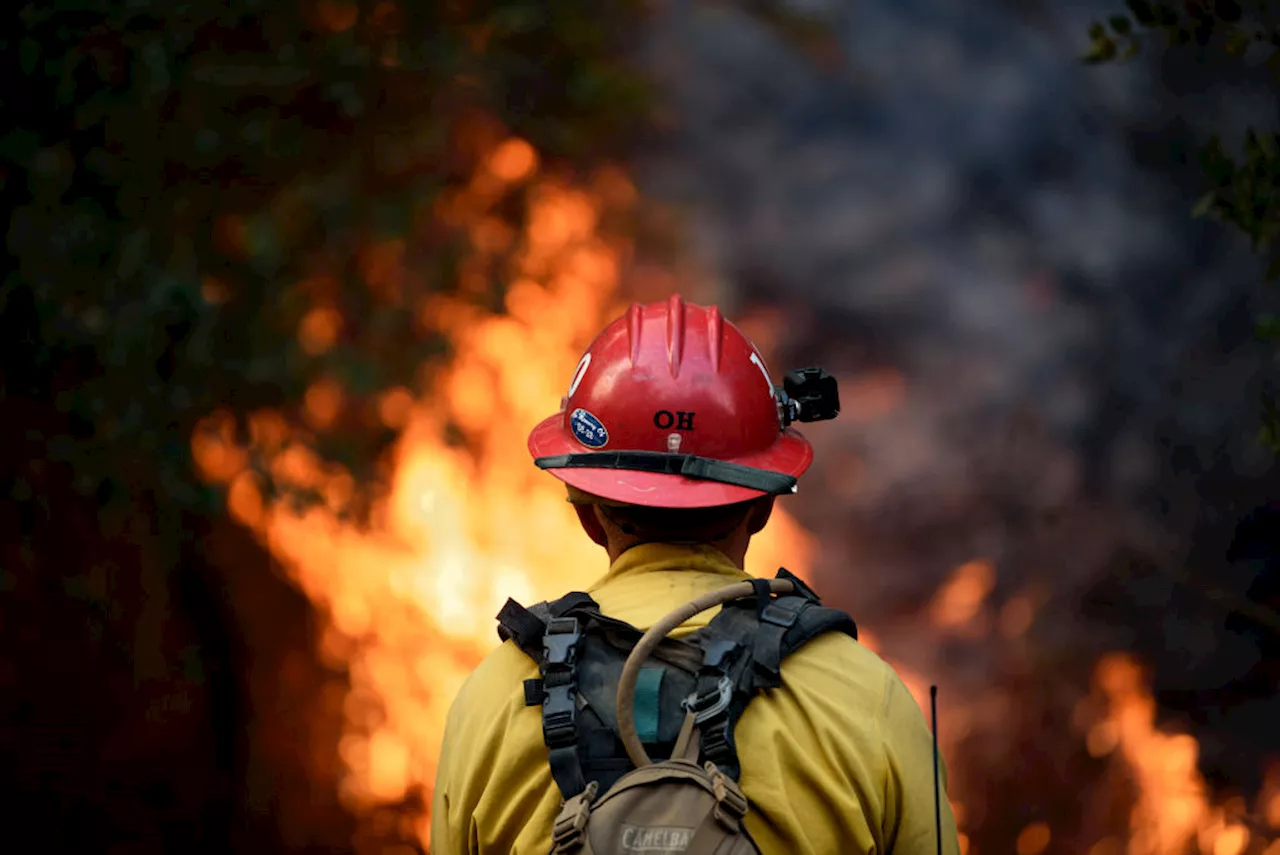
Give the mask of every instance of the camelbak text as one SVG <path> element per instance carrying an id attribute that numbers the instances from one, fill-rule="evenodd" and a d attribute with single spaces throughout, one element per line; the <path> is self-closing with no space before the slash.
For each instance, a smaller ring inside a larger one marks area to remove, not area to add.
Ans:
<path id="1" fill-rule="evenodd" d="M 689 845 L 692 829 L 676 827 L 662 827 L 622 825 L 622 852 L 632 855 L 663 855 L 684 852 Z"/>

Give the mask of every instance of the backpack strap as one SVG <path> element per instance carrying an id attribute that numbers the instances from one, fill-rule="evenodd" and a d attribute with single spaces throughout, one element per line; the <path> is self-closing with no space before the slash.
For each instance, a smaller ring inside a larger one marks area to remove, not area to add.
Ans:
<path id="1" fill-rule="evenodd" d="M 695 695 L 686 701 L 686 708 L 695 713 L 701 736 L 703 760 L 715 763 L 736 781 L 740 772 L 734 737 L 735 725 L 758 690 L 781 686 L 781 661 L 812 639 L 827 632 L 840 631 L 857 639 L 856 623 L 845 612 L 823 607 L 816 593 L 783 567 L 776 576 L 793 581 L 798 593 L 776 597 L 769 595 L 766 581 L 760 578 L 755 598 L 728 602 L 699 634 L 705 653 Z"/>
<path id="2" fill-rule="evenodd" d="M 548 613 L 545 603 L 539 603 L 530 608 L 526 608 L 513 599 L 509 598 L 496 616 L 499 625 L 497 631 L 502 642 L 513 638 L 519 648 L 532 658 L 537 659 L 541 649 L 541 638 L 545 632 Z"/>
<path id="3" fill-rule="evenodd" d="M 781 685 L 780 662 L 817 635 L 838 630 L 857 638 L 856 624 L 845 612 L 822 607 L 817 595 L 784 567 L 777 575 L 795 583 L 798 592 L 777 598 L 769 594 L 762 579 L 755 598 L 727 603 L 708 625 L 696 631 L 689 640 L 666 638 L 655 649 L 651 656 L 696 677 L 695 690 L 683 704 L 697 716 L 703 759 L 717 764 L 731 779 L 738 780 L 740 768 L 732 731 L 756 692 Z M 578 668 L 582 642 L 588 632 L 626 654 L 644 633 L 629 624 L 603 615 L 590 595 L 577 591 L 552 602 L 525 607 L 509 599 L 498 615 L 500 639 L 511 640 L 538 665 L 541 677 L 524 681 L 525 705 L 542 707 L 543 734 L 553 778 L 566 801 L 583 792 L 586 786 L 582 749 L 594 757 L 593 737 L 615 739 L 612 709 L 599 709 L 605 730 L 579 715 L 587 698 L 580 696 Z"/>
<path id="4" fill-rule="evenodd" d="M 586 788 L 577 749 L 578 733 L 577 653 L 583 637 L 583 620 L 569 612 L 585 609 L 598 609 L 588 594 L 573 592 L 551 603 L 541 603 L 526 609 L 510 598 L 498 614 L 500 638 L 513 638 L 517 645 L 539 665 L 541 679 L 524 681 L 525 705 L 541 705 L 544 742 L 549 750 L 549 765 L 557 785 L 567 800 Z"/>

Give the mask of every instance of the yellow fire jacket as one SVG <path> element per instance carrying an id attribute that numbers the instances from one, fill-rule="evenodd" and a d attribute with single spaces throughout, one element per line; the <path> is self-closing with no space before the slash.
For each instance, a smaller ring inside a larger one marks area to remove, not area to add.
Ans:
<path id="1" fill-rule="evenodd" d="M 753 699 L 734 730 L 742 769 L 740 783 L 751 804 L 744 823 L 764 855 L 932 855 L 936 854 L 932 736 L 918 705 L 889 665 L 847 635 L 832 633 L 814 639 L 782 662 L 782 686 Z M 562 799 L 548 766 L 538 707 L 525 707 L 522 680 L 539 676 L 536 665 L 509 640 L 483 661 L 458 693 L 447 720 L 432 809 L 431 855 L 544 855 L 549 850 L 552 825 Z M 589 591 L 604 613 L 645 630 L 672 610 L 702 594 L 750 577 L 711 547 L 646 544 L 627 550 Z M 946 767 L 941 767 L 943 853 L 959 855 L 958 837 L 945 791 Z M 714 609 L 697 616 L 673 634 L 679 637 L 712 619 Z"/>

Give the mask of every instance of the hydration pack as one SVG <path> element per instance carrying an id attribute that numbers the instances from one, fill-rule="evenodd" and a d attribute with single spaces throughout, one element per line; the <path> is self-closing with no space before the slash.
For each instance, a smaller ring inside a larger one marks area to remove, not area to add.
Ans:
<path id="1" fill-rule="evenodd" d="M 576 852 L 582 855 L 748 855 L 759 852 L 742 825 L 749 803 L 737 784 L 741 769 L 733 729 L 755 694 L 781 685 L 780 665 L 786 657 L 817 636 L 838 630 L 856 639 L 856 623 L 842 611 L 823 607 L 817 595 L 784 567 L 774 580 L 751 579 L 702 597 L 667 616 L 646 633 L 622 621 L 603 615 L 590 595 L 579 592 L 526 608 L 509 599 L 498 615 L 500 638 L 511 639 L 539 665 L 540 677 L 524 681 L 525 705 L 540 706 L 551 773 L 564 799 L 549 848 L 553 855 Z M 665 634 L 700 611 L 723 603 L 721 611 L 705 626 L 678 640 Z M 619 715 L 620 696 L 631 694 L 630 714 Z M 649 764 L 649 756 L 670 758 Z"/>

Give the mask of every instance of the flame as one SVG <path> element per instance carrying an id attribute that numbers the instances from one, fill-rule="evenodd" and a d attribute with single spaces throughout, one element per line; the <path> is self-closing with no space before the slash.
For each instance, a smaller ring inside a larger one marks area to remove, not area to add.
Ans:
<path id="1" fill-rule="evenodd" d="M 1146 687 L 1143 671 L 1130 656 L 1114 653 L 1099 661 L 1094 677 L 1107 704 L 1106 712 L 1088 733 L 1087 744 L 1091 754 L 1101 756 L 1116 752 L 1127 768 L 1136 786 L 1137 798 L 1130 815 L 1130 835 L 1126 855 L 1183 855 L 1190 850 L 1206 855 L 1241 855 L 1249 849 L 1255 835 L 1243 822 L 1243 801 L 1236 799 L 1220 805 L 1211 802 L 1209 790 L 1197 767 L 1199 745 L 1191 735 L 1166 733 L 1155 727 L 1155 701 Z M 1274 778 L 1261 794 L 1260 805 L 1263 815 L 1269 815 L 1277 799 L 1273 787 L 1280 782 Z M 1280 840 L 1270 842 L 1265 852 L 1271 855 L 1280 847 Z"/>
<path id="2" fill-rule="evenodd" d="M 1259 801 L 1262 807 L 1262 813 L 1263 819 L 1270 829 L 1280 830 L 1280 763 L 1273 763 L 1267 772 Z"/>
<path id="3" fill-rule="evenodd" d="M 1027 826 L 1019 833 L 1016 843 L 1016 850 L 1019 855 L 1038 855 L 1046 849 L 1051 839 L 1051 831 L 1049 826 L 1041 821 Z"/>
<path id="4" fill-rule="evenodd" d="M 930 606 L 931 619 L 939 628 L 957 631 L 978 627 L 977 623 L 985 600 L 995 585 L 995 566 L 988 560 L 971 560 L 957 567 L 949 578 L 938 591 Z"/>
<path id="5" fill-rule="evenodd" d="M 524 442 L 531 428 L 554 409 L 584 348 L 605 323 L 625 308 L 618 291 L 623 250 L 597 233 L 606 206 L 631 204 L 636 194 L 617 170 L 605 170 L 592 190 L 542 178 L 528 187 L 531 209 L 521 234 L 486 212 L 513 182 L 530 181 L 539 159 L 524 140 L 506 140 L 493 150 L 468 188 L 445 201 L 439 213 L 467 232 L 477 257 L 489 257 L 518 246 L 503 313 L 483 311 L 463 299 L 435 295 L 418 311 L 423 324 L 447 337 L 457 358 L 431 372 L 433 394 L 416 399 L 407 388 L 388 389 L 375 404 L 380 420 L 403 431 L 393 454 L 389 487 L 366 528 L 343 522 L 335 511 L 355 487 L 344 473 L 325 469 L 307 448 L 285 444 L 278 415 L 255 415 L 254 449 L 268 454 L 274 475 L 321 491 L 330 501 L 303 511 L 265 502 L 256 476 L 246 469 L 247 450 L 235 447 L 229 416 L 213 416 L 193 436 L 193 452 L 203 476 L 229 483 L 228 506 L 235 519 L 255 530 L 323 617 L 320 657 L 350 675 L 339 754 L 346 768 L 342 794 L 346 806 L 361 815 L 418 796 L 428 804 L 448 707 L 465 678 L 497 641 L 493 617 L 508 596 L 528 603 L 585 587 L 606 570 L 607 556 L 581 533 L 561 485 L 531 465 Z M 807 534 L 781 508 L 753 545 L 747 569 L 770 576 L 781 564 L 806 578 L 814 548 Z M 297 333 L 303 350 L 318 355 L 332 346 L 342 327 L 342 317 L 323 304 L 305 316 Z M 403 244 L 377 246 L 363 258 L 363 276 L 382 293 L 403 277 Z M 304 417 L 314 428 L 330 425 L 342 404 L 342 388 L 321 378 L 304 395 Z M 414 834 L 426 846 L 429 806 L 414 816 Z"/>
<path id="6" fill-rule="evenodd" d="M 404 805 L 409 838 L 426 848 L 432 787 L 447 710 L 464 679 L 497 641 L 493 617 L 508 596 L 528 603 L 586 587 L 605 570 L 606 557 L 580 531 L 560 484 L 532 466 L 525 447 L 527 433 L 559 400 L 583 349 L 605 322 L 625 309 L 619 282 L 627 247 L 602 236 L 601 218 L 635 203 L 636 190 L 618 169 L 603 170 L 588 187 L 539 176 L 539 154 L 524 140 L 509 139 L 494 145 L 466 188 L 440 197 L 432 209 L 438 220 L 468 236 L 473 254 L 459 267 L 461 293 L 480 294 L 497 258 L 511 258 L 503 311 L 484 311 L 466 299 L 435 295 L 416 308 L 421 324 L 447 338 L 456 357 L 448 365 L 428 367 L 430 394 L 420 397 L 404 387 L 384 391 L 373 407 L 382 424 L 402 432 L 390 460 L 387 489 L 364 527 L 343 521 L 338 512 L 356 488 L 349 474 L 323 465 L 307 447 L 289 444 L 289 428 L 280 413 L 258 412 L 250 422 L 253 451 L 263 454 L 276 478 L 317 489 L 325 502 L 304 510 L 267 502 L 228 414 L 212 414 L 192 436 L 193 457 L 203 478 L 228 485 L 228 512 L 257 533 L 321 615 L 320 659 L 350 676 L 339 753 L 345 768 L 341 796 L 354 814 L 371 817 L 383 805 Z M 1280 855 L 1280 840 L 1269 842 L 1231 805 L 1213 805 L 1196 765 L 1198 746 L 1191 736 L 1164 733 L 1154 726 L 1155 706 L 1134 660 L 1118 654 L 1101 660 L 1095 677 L 1106 708 L 1085 736 L 1088 752 L 1124 764 L 1138 790 L 1126 838 L 1106 837 L 1086 848 L 1089 855 L 1246 855 Z M 928 606 L 929 621 L 940 634 L 973 638 L 996 630 L 1007 640 L 1024 635 L 1044 598 L 1028 592 L 1012 596 L 993 616 L 987 604 L 997 582 L 993 562 L 977 557 L 956 567 Z M 781 565 L 808 579 L 816 551 L 814 539 L 780 507 L 747 556 L 747 571 L 768 577 Z M 387 300 L 398 300 L 409 275 L 403 239 L 372 245 L 359 262 L 370 289 Z M 314 356 L 328 351 L 342 332 L 343 318 L 319 297 L 296 331 L 301 349 Z M 304 395 L 304 418 L 315 428 L 331 425 L 342 407 L 343 389 L 322 377 Z M 903 378 L 889 371 L 858 388 L 867 418 L 893 408 L 904 393 Z M 1038 855 L 1063 844 L 1047 823 L 1024 827 L 1015 842 L 1018 855 Z M 529 198 L 529 215 L 519 230 L 490 212 L 516 184 Z M 1272 829 L 1280 830 L 1280 770 L 1278 766 L 1269 777 L 1258 809 Z M 928 679 L 890 660 L 923 710 L 929 712 Z M 963 853 L 978 852 L 974 829 L 966 828 L 962 793 L 951 793 Z M 220 221 L 217 236 L 231 248 L 244 240 L 241 222 Z M 748 331 L 767 353 L 773 325 L 764 320 Z M 348 26 L 346 6 L 327 4 L 331 27 Z M 861 642 L 878 652 L 881 639 L 863 628 Z M 216 280 L 206 281 L 206 299 L 224 299 Z M 967 727 L 962 708 L 950 718 L 958 732 Z"/>

